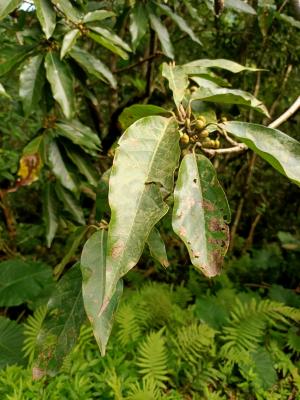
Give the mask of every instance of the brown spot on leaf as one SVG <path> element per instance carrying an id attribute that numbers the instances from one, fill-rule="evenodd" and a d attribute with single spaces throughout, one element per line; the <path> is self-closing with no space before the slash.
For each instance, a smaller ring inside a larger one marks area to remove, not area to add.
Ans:
<path id="1" fill-rule="evenodd" d="M 179 231 L 179 235 L 182 236 L 186 236 L 187 231 L 186 230 L 184 227 L 180 227 Z"/>
<path id="2" fill-rule="evenodd" d="M 214 205 L 210 202 L 206 200 L 203 200 L 203 206 L 204 210 L 211 212 L 213 212 L 215 209 Z"/>
<path id="3" fill-rule="evenodd" d="M 124 249 L 124 244 L 123 242 L 119 242 L 113 246 L 112 249 L 111 254 L 114 259 L 119 257 L 123 251 Z"/>

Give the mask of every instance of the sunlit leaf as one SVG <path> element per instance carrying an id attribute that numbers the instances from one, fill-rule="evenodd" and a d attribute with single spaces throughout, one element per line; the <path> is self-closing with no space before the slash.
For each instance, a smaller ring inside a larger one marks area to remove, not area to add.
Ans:
<path id="1" fill-rule="evenodd" d="M 185 72 L 181 67 L 176 67 L 171 64 L 163 63 L 162 76 L 168 80 L 170 89 L 172 90 L 173 94 L 174 101 L 177 107 L 180 104 L 184 97 L 186 88 L 187 88 L 189 83 L 188 76 Z"/>
<path id="2" fill-rule="evenodd" d="M 199 59 L 201 60 L 196 60 L 183 65 L 182 66 L 187 74 L 193 74 L 202 73 L 204 68 L 218 68 L 227 70 L 233 73 L 238 73 L 244 71 L 259 71 L 259 69 L 250 67 L 246 67 L 233 61 L 228 60 L 224 59 Z"/>
<path id="3" fill-rule="evenodd" d="M 112 327 L 115 312 L 122 294 L 123 285 L 121 279 L 117 285 L 116 290 L 111 299 L 104 313 L 100 313 L 105 293 L 106 257 L 107 231 L 103 230 L 99 230 L 92 235 L 85 244 L 81 257 L 81 269 L 83 278 L 82 289 L 84 304 L 89 320 L 93 328 L 94 334 L 102 355 L 104 355 L 106 347 Z"/>
<path id="4" fill-rule="evenodd" d="M 139 119 L 143 117 L 154 115 L 159 115 L 168 114 L 169 112 L 165 109 L 161 107 L 155 105 L 147 104 L 146 105 L 140 104 L 136 104 L 129 107 L 126 107 L 122 112 L 119 118 L 119 121 L 121 125 L 123 130 L 127 129 L 129 126 Z"/>
<path id="5" fill-rule="evenodd" d="M 83 20 L 86 24 L 87 22 L 100 21 L 109 18 L 114 17 L 115 15 L 115 13 L 111 11 L 103 10 L 96 10 L 94 11 L 89 12 L 84 16 Z"/>
<path id="6" fill-rule="evenodd" d="M 184 242 L 188 250 L 193 265 L 207 276 L 211 277 L 220 273 L 224 257 L 226 253 L 229 243 L 229 229 L 227 224 L 230 220 L 230 210 L 224 193 L 217 179 L 215 170 L 210 161 L 204 156 L 192 153 L 186 155 L 183 159 L 180 166 L 174 194 L 174 205 L 172 223 L 173 229 Z"/>
<path id="7" fill-rule="evenodd" d="M 169 265 L 169 263 L 166 251 L 165 244 L 157 228 L 154 227 L 151 232 L 147 240 L 147 242 L 151 256 L 160 263 L 163 267 L 167 268 Z"/>
<path id="8" fill-rule="evenodd" d="M 75 44 L 77 39 L 80 35 L 80 31 L 77 29 L 72 29 L 64 36 L 61 48 L 60 54 L 60 58 L 63 59 L 66 54 L 70 51 Z"/>
<path id="9" fill-rule="evenodd" d="M 172 44 L 169 35 L 168 31 L 157 16 L 153 13 L 150 10 L 149 15 L 152 29 L 157 33 L 157 35 L 162 47 L 162 49 L 165 55 L 172 59 L 174 59 L 174 53 Z"/>
<path id="10" fill-rule="evenodd" d="M 256 15 L 256 10 L 244 1 L 240 0 L 225 0 L 225 7 L 232 9 L 238 12 L 242 12 L 254 15 Z"/>
<path id="11" fill-rule="evenodd" d="M 83 19 L 83 15 L 75 8 L 69 0 L 51 0 L 54 5 L 70 20 L 74 23 L 78 23 Z"/>
<path id="12" fill-rule="evenodd" d="M 131 35 L 132 41 L 132 46 L 134 50 L 135 50 L 146 33 L 148 28 L 148 19 L 146 10 L 144 6 L 144 5 L 139 2 L 136 2 L 135 6 L 132 8 L 130 16 L 130 27 L 129 27 Z"/>
<path id="13" fill-rule="evenodd" d="M 269 163 L 278 171 L 289 178 L 296 184 L 300 185 L 300 143 L 294 139 L 277 129 L 270 128 L 257 124 L 234 121 L 230 121 L 220 125 L 225 129 L 234 135 Z"/>
<path id="14" fill-rule="evenodd" d="M 4 18 L 8 15 L 13 11 L 21 4 L 22 0 L 1 0 L 0 5 L 0 20 Z"/>
<path id="15" fill-rule="evenodd" d="M 56 14 L 54 10 L 50 0 L 34 0 L 34 4 L 36 9 L 36 13 L 39 21 L 41 25 L 47 39 L 49 39 L 52 35 L 56 25 Z"/>

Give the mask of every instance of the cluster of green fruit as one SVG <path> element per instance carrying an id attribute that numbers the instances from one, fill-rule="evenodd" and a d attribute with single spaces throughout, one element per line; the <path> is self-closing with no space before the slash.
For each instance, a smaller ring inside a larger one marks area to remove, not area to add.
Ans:
<path id="1" fill-rule="evenodd" d="M 181 130 L 181 136 L 180 140 L 183 145 L 187 145 L 190 143 L 197 143 L 195 142 L 201 143 L 201 147 L 218 149 L 220 146 L 220 142 L 218 138 L 212 139 L 209 137 L 210 133 L 207 128 L 207 122 L 204 116 L 201 115 L 191 123 L 189 119 L 186 119 L 185 124 L 185 130 L 183 133 Z"/>

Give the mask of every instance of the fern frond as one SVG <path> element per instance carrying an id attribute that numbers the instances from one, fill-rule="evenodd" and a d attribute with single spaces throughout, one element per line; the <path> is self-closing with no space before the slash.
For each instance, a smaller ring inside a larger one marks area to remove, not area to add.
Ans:
<path id="1" fill-rule="evenodd" d="M 160 390 L 153 379 L 143 379 L 143 383 L 137 383 L 129 385 L 130 389 L 129 394 L 126 398 L 126 400 L 159 400 L 162 398 L 161 395 Z"/>
<path id="2" fill-rule="evenodd" d="M 216 332 L 210 327 L 206 324 L 193 323 L 189 326 L 185 326 L 181 328 L 176 331 L 174 336 L 171 337 L 171 340 L 177 349 L 178 354 L 183 360 L 196 366 L 202 356 L 203 358 L 203 352 L 207 352 L 210 351 L 214 344 L 214 337 Z"/>
<path id="3" fill-rule="evenodd" d="M 297 327 L 292 327 L 288 332 L 287 339 L 287 343 L 289 348 L 294 352 L 299 354 L 300 352 L 300 338 L 299 329 L 295 328 Z"/>
<path id="4" fill-rule="evenodd" d="M 32 363 L 34 359 L 36 347 L 37 347 L 39 339 L 42 329 L 42 325 L 46 316 L 47 312 L 47 306 L 43 305 L 34 312 L 33 316 L 29 316 L 27 320 L 24 325 L 24 334 L 25 338 L 23 346 L 23 351 L 25 355 L 29 357 L 29 363 Z"/>
<path id="5" fill-rule="evenodd" d="M 141 328 L 135 312 L 131 306 L 127 304 L 123 304 L 119 309 L 116 316 L 116 324 L 118 328 L 117 335 L 118 339 L 122 345 L 126 345 L 133 341 L 136 341 L 140 337 L 141 333 Z"/>
<path id="6" fill-rule="evenodd" d="M 138 354 L 137 364 L 139 368 L 139 372 L 143 375 L 145 379 L 152 379 L 156 383 L 158 388 L 164 388 L 165 386 L 164 382 L 168 381 L 168 365 L 167 353 L 165 345 L 165 341 L 162 335 L 163 330 L 157 332 L 153 332 L 149 334 L 139 347 Z"/>

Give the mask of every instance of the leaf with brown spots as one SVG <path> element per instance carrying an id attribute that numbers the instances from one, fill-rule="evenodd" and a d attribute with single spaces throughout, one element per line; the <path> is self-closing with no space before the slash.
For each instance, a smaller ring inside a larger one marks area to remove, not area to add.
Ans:
<path id="1" fill-rule="evenodd" d="M 229 245 L 229 229 L 227 223 L 230 223 L 230 211 L 225 194 L 217 179 L 215 170 L 210 161 L 204 156 L 192 154 L 187 154 L 183 159 L 179 170 L 178 177 L 174 193 L 174 205 L 172 223 L 174 230 L 183 241 L 187 247 L 192 262 L 194 266 L 202 271 L 206 276 L 211 277 L 216 275 L 220 272 L 223 260 Z"/>

